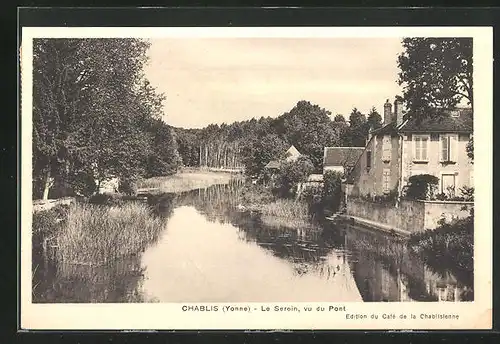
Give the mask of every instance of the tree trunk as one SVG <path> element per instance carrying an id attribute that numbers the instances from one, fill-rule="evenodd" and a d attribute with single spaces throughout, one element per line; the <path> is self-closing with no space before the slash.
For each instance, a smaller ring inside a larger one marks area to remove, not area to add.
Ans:
<path id="1" fill-rule="evenodd" d="M 49 191 L 51 186 L 52 186 L 52 182 L 50 172 L 49 170 L 45 175 L 44 177 L 43 186 L 44 186 L 43 193 L 43 200 L 48 200 Z"/>

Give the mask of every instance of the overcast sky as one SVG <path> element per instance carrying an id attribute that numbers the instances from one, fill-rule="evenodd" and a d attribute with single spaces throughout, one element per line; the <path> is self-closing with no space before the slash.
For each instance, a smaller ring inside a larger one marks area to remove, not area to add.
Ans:
<path id="1" fill-rule="evenodd" d="M 384 101 L 402 93 L 397 83 L 397 56 L 402 50 L 400 38 L 251 38 L 170 38 L 151 40 L 150 61 L 146 69 L 146 75 L 153 85 L 167 96 L 165 104 L 165 121 L 172 126 L 191 128 L 200 128 L 212 123 L 228 123 L 264 116 L 276 117 L 291 109 L 300 100 L 307 100 L 336 114 L 341 113 L 347 118 L 353 106 L 366 114 L 373 105 L 382 114 Z"/>

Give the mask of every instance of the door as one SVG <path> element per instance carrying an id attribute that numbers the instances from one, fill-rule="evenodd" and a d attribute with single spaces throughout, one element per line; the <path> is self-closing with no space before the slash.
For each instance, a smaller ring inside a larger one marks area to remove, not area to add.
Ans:
<path id="1" fill-rule="evenodd" d="M 441 178 L 441 192 L 445 194 L 450 197 L 453 197 L 455 194 L 455 174 L 443 174 Z"/>

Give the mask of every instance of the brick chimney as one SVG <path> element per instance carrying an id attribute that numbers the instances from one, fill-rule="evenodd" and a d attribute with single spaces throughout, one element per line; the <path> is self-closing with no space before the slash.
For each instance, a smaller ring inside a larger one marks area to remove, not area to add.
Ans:
<path id="1" fill-rule="evenodd" d="M 398 126 L 402 124 L 403 120 L 403 104 L 400 100 L 396 98 L 396 99 L 394 102 L 394 120 L 396 121 L 396 125 Z"/>
<path id="2" fill-rule="evenodd" d="M 383 125 L 386 125 L 392 122 L 392 105 L 389 101 L 389 99 L 387 99 L 384 105 L 384 118 Z"/>

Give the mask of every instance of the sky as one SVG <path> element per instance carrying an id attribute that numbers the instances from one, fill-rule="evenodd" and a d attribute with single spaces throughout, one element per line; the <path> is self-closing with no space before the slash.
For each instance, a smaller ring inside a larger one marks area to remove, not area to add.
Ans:
<path id="1" fill-rule="evenodd" d="M 388 97 L 392 102 L 395 96 L 402 93 L 397 81 L 398 76 L 397 55 L 402 51 L 401 38 L 164 38 L 151 40 L 146 76 L 158 91 L 166 95 L 164 120 L 173 127 L 202 128 L 211 123 L 228 123 L 262 117 L 277 117 L 290 110 L 301 100 L 306 100 L 330 111 L 334 115 L 341 113 L 347 118 L 354 106 L 366 114 L 373 105 L 382 115 L 383 104 Z"/>

